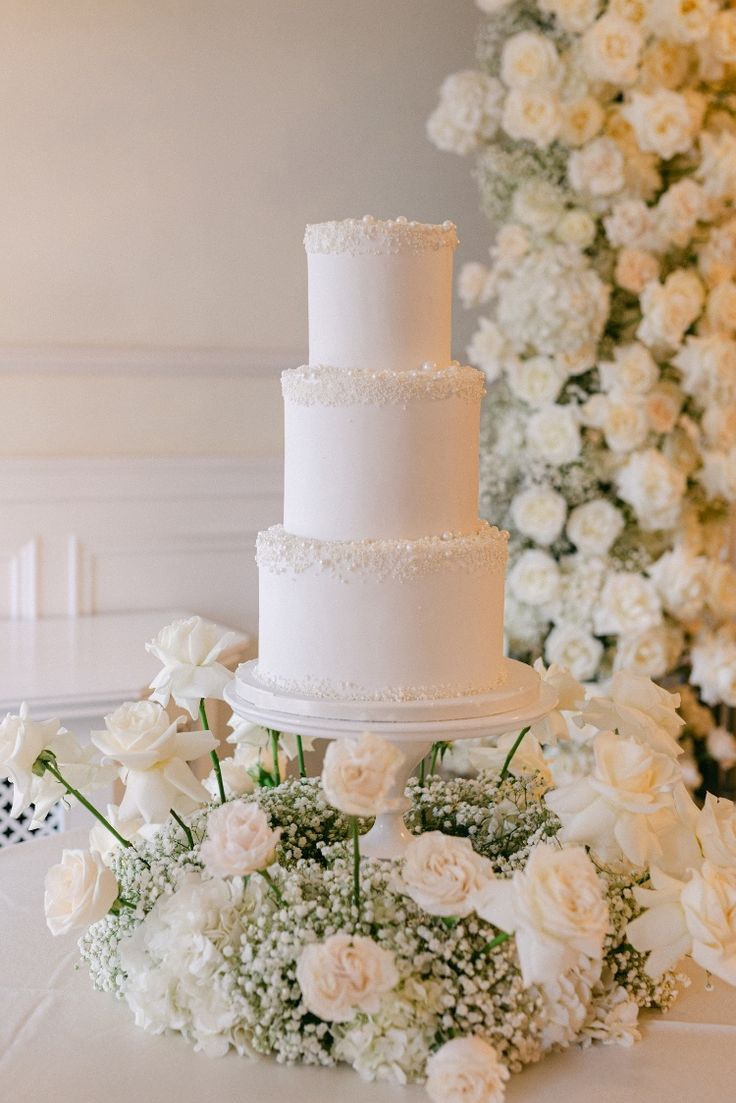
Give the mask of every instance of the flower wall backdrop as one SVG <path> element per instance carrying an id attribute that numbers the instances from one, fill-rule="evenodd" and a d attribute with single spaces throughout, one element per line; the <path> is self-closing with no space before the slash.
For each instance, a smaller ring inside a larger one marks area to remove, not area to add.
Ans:
<path id="1" fill-rule="evenodd" d="M 481 311 L 467 355 L 493 382 L 483 439 L 482 506 L 486 515 L 512 532 L 506 630 L 511 654 L 565 664 L 581 680 L 600 680 L 621 669 L 692 684 L 706 706 L 736 705 L 736 573 L 732 567 L 730 510 L 736 491 L 736 7 L 703 0 L 477 0 L 486 17 L 478 37 L 478 68 L 448 76 L 428 125 L 429 138 L 441 149 L 474 157 L 483 206 L 496 234 L 489 257 L 461 269 L 458 288 L 464 307 Z M 682 699 L 690 735 L 727 767 L 736 762 L 735 744 L 690 691 Z"/>

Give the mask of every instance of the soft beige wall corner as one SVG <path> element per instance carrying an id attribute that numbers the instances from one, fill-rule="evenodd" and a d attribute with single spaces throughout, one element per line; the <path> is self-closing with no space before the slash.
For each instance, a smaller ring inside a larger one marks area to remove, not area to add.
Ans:
<path id="1" fill-rule="evenodd" d="M 467 161 L 437 153 L 424 137 L 424 123 L 445 73 L 471 65 L 478 12 L 471 0 L 69 0 L 5 0 L 0 11 L 0 128 L 4 183 L 0 208 L 0 456 L 76 455 L 279 454 L 282 442 L 278 366 L 301 356 L 306 348 L 305 267 L 300 243 L 304 222 L 367 212 L 458 221 L 464 244 L 459 258 L 477 256 L 486 235 Z M 156 368 L 180 349 L 229 350 L 251 365 L 263 349 L 268 370 L 211 371 L 204 353 L 201 373 Z M 107 351 L 142 348 L 149 357 L 147 370 L 130 370 L 123 354 L 116 371 Z M 63 350 L 51 363 L 33 364 L 37 350 Z M 76 349 L 82 359 L 98 350 L 98 368 L 76 364 Z M 458 318 L 456 354 L 461 355 L 467 334 Z"/>

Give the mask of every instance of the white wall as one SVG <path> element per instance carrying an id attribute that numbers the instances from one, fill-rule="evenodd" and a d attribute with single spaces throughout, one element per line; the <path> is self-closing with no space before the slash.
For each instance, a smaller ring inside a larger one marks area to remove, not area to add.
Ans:
<path id="1" fill-rule="evenodd" d="M 278 455 L 282 446 L 278 369 L 301 359 L 306 349 L 305 267 L 301 239 L 305 222 L 369 212 L 458 222 L 464 245 L 457 260 L 478 255 L 489 235 L 478 209 L 470 162 L 433 150 L 423 130 L 440 81 L 451 70 L 472 65 L 478 11 L 470 0 L 5 0 L 0 7 L 0 404 L 3 423 L 0 456 Z M 458 311 L 458 356 L 468 334 Z M 232 350 L 225 370 L 217 357 L 222 349 Z"/>

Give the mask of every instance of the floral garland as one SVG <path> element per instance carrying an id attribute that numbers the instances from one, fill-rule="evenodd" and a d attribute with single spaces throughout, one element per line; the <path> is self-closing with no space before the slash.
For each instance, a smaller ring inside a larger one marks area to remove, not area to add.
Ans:
<path id="1" fill-rule="evenodd" d="M 365 1079 L 424 1082 L 433 1103 L 501 1103 L 510 1072 L 574 1042 L 633 1043 L 640 1008 L 667 1009 L 678 992 L 677 962 L 687 954 L 706 970 L 736 985 L 736 807 L 710 796 L 701 810 L 687 794 L 680 765 L 678 698 L 638 675 L 616 674 L 608 697 L 589 697 L 569 672 L 539 665 L 539 674 L 556 691 L 560 710 L 494 748 L 480 747 L 486 767 L 476 778 L 447 780 L 434 773 L 447 745 L 438 743 L 409 790 L 411 840 L 400 859 L 362 858 L 360 840 L 375 816 L 389 810 L 402 756 L 395 746 L 372 733 L 329 743 L 321 778 L 307 777 L 302 740 L 234 722 L 235 756 L 221 763 L 213 750 L 213 772 L 202 786 L 187 763 L 213 745 L 210 731 L 181 732 L 155 700 L 128 703 L 109 715 L 80 768 L 80 746 L 53 721 L 33 722 L 24 709 L 0 723 L 0 775 L 14 781 L 16 815 L 37 801 L 36 814 L 60 791 L 75 795 L 97 819 L 88 850 L 68 850 L 46 876 L 45 915 L 53 935 L 85 927 L 79 946 L 95 987 L 125 1000 L 140 1027 L 156 1034 L 177 1032 L 210 1057 L 228 1052 L 324 1066 L 347 1062 Z M 165 668 L 153 690 L 207 720 L 200 687 L 222 694 L 221 643 L 213 628 L 194 618 L 165 628 L 154 643 Z M 593 767 L 583 778 L 553 786 L 545 752 L 574 727 L 591 743 Z M 122 806 L 103 815 L 84 792 L 112 770 L 127 784 Z M 289 759 L 298 762 L 298 776 L 284 779 Z"/>
<path id="2" fill-rule="evenodd" d="M 478 38 L 479 69 L 448 76 L 428 125 L 429 138 L 442 150 L 475 155 L 483 208 L 497 231 L 489 264 L 466 263 L 459 275 L 459 294 L 466 308 L 486 307 L 468 349 L 469 359 L 495 383 L 484 430 L 482 501 L 485 514 L 511 531 L 506 628 L 512 654 L 564 664 L 581 680 L 603 680 L 619 669 L 693 684 L 706 704 L 736 706 L 736 573 L 730 563 L 730 512 L 736 489 L 736 8 L 708 0 L 476 0 L 487 17 Z M 717 728 L 709 751 L 727 768 L 736 764 L 736 741 Z M 717 725 L 700 711 L 689 735 L 705 738 Z"/>

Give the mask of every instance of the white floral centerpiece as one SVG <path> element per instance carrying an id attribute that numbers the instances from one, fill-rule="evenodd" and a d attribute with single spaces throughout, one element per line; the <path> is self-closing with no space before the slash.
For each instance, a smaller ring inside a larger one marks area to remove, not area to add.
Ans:
<path id="1" fill-rule="evenodd" d="M 477 39 L 479 68 L 448 76 L 428 125 L 429 138 L 441 149 L 475 156 L 483 206 L 496 232 L 489 260 L 464 265 L 458 287 L 464 306 L 482 310 L 467 356 L 494 384 L 484 431 L 482 498 L 485 514 L 511 532 L 506 627 L 511 654 L 565 665 L 581 680 L 602 680 L 621 669 L 697 687 L 701 703 L 736 706 L 736 574 L 730 561 L 730 512 L 736 492 L 736 8 L 717 0 L 477 0 L 486 17 Z M 716 724 L 690 692 L 682 695 L 689 735 L 701 750 Z M 709 754 L 727 768 L 736 760 L 736 741 L 720 730 L 709 742 Z"/>
<path id="2" fill-rule="evenodd" d="M 701 809 L 687 793 L 680 764 L 678 698 L 636 674 L 617 674 L 609 696 L 587 698 L 582 686 L 561 668 L 540 671 L 557 690 L 561 711 L 491 747 L 475 747 L 479 776 L 446 780 L 434 771 L 447 745 L 436 745 L 407 790 L 412 802 L 406 820 L 413 837 L 401 859 L 362 858 L 360 837 L 389 806 L 400 754 L 373 733 L 330 743 L 321 777 L 307 777 L 302 740 L 233 723 L 236 756 L 220 765 L 198 691 L 217 692 L 216 648 L 163 648 L 168 690 L 204 720 L 201 732 L 182 732 L 153 700 L 127 704 L 108 717 L 80 771 L 80 748 L 51 721 L 36 724 L 23 711 L 0 724 L 0 775 L 14 781 L 17 812 L 37 801 L 37 816 L 53 792 L 76 795 L 97 819 L 88 850 L 67 850 L 46 877 L 45 910 L 53 935 L 83 928 L 79 946 L 95 987 L 125 1000 L 139 1027 L 156 1034 L 179 1033 L 206 1055 L 269 1055 L 284 1063 L 351 1064 L 364 1079 L 424 1082 L 434 1103 L 501 1103 L 509 1074 L 572 1042 L 634 1043 L 640 1010 L 669 1008 L 683 979 L 675 972 L 683 956 L 736 985 L 736 810 L 730 801 L 709 797 Z M 585 777 L 553 786 L 545 751 L 575 728 L 590 743 L 593 767 Z M 103 815 L 82 791 L 111 766 L 128 786 L 122 806 Z M 161 635 L 202 641 L 202 626 L 188 621 Z M 210 751 L 213 771 L 203 786 L 189 764 Z M 299 770 L 289 778 L 282 741 Z"/>

